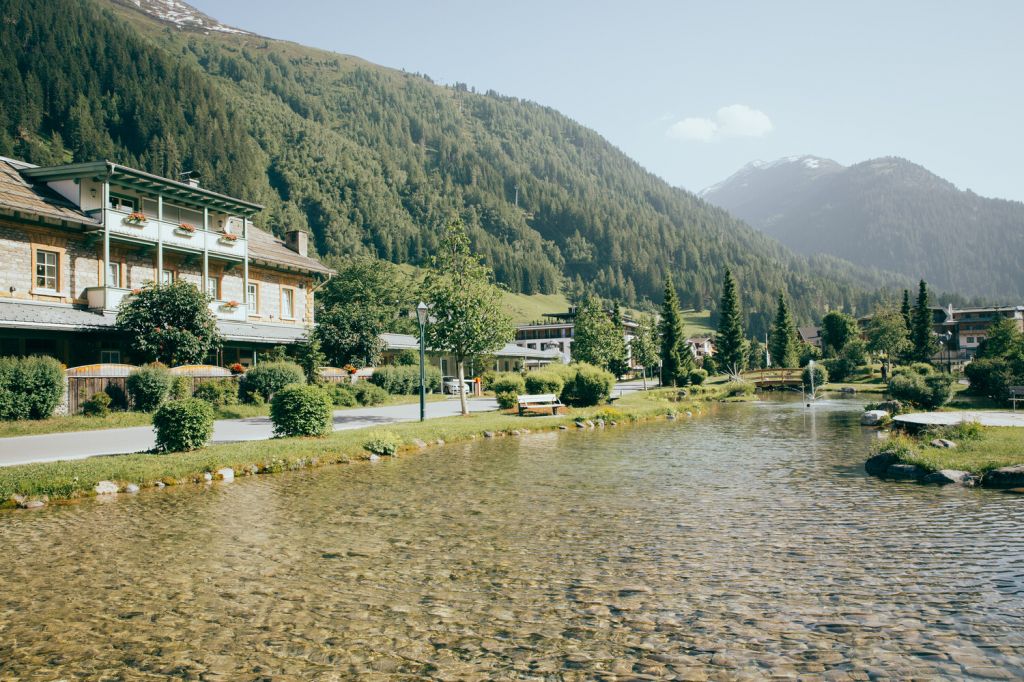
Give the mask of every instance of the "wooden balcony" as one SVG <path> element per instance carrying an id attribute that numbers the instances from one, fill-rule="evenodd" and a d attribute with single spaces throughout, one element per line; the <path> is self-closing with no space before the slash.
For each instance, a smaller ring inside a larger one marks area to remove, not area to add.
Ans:
<path id="1" fill-rule="evenodd" d="M 204 231 L 201 226 L 194 226 L 194 231 L 189 231 L 178 224 L 147 217 L 145 221 L 137 222 L 128 221 L 131 214 L 113 209 L 106 209 L 103 213 L 105 217 L 105 226 L 113 236 L 130 240 L 155 244 L 161 240 L 166 248 L 202 253 L 204 249 L 213 256 L 235 260 L 244 260 L 246 252 L 246 239 L 240 236 L 233 239 L 218 231 Z"/>

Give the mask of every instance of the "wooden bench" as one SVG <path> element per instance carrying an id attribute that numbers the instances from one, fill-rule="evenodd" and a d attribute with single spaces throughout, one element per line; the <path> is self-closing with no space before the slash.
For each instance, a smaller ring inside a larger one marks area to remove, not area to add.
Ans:
<path id="1" fill-rule="evenodd" d="M 1009 389 L 1009 400 L 1011 401 L 1014 412 L 1016 409 L 1016 403 L 1020 401 L 1024 401 L 1024 386 L 1011 386 Z"/>
<path id="2" fill-rule="evenodd" d="M 544 411 L 549 410 L 552 415 L 559 414 L 560 411 L 564 412 L 565 407 L 559 400 L 555 394 L 538 394 L 536 395 L 522 395 L 517 398 L 519 414 L 522 415 L 529 411 Z"/>

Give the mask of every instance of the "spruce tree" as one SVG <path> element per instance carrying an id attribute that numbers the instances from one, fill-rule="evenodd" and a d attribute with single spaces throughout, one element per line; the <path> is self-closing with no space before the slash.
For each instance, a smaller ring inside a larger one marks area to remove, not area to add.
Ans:
<path id="1" fill-rule="evenodd" d="M 775 320 L 772 326 L 769 343 L 769 349 L 773 366 L 785 368 L 792 368 L 798 365 L 798 356 L 795 326 L 787 305 L 784 295 L 780 293 L 778 299 L 778 305 Z"/>
<path id="2" fill-rule="evenodd" d="M 630 368 L 629 363 L 629 348 L 625 339 L 625 331 L 624 320 L 619 303 L 615 301 L 613 310 L 612 321 L 616 334 L 614 341 L 613 353 L 608 364 L 608 368 L 616 377 L 620 378 L 628 372 Z"/>
<path id="3" fill-rule="evenodd" d="M 686 383 L 688 371 L 693 367 L 693 357 L 686 344 L 681 311 L 677 295 L 671 275 L 666 278 L 661 324 L 661 344 L 662 384 L 676 386 Z"/>
<path id="4" fill-rule="evenodd" d="M 926 282 L 922 279 L 919 284 L 919 291 L 916 303 L 911 316 L 911 339 L 914 359 L 920 362 L 929 362 L 937 349 L 937 345 L 932 328 L 932 316 L 929 307 L 929 295 Z"/>
<path id="5" fill-rule="evenodd" d="M 904 289 L 902 304 L 900 310 L 906 326 L 908 337 L 909 340 L 910 331 L 913 326 L 910 299 L 908 289 Z"/>
<path id="6" fill-rule="evenodd" d="M 722 296 L 719 308 L 719 322 L 716 340 L 717 365 L 730 374 L 736 375 L 744 368 L 747 351 L 747 343 L 745 339 L 736 283 L 729 269 L 726 269 Z"/>

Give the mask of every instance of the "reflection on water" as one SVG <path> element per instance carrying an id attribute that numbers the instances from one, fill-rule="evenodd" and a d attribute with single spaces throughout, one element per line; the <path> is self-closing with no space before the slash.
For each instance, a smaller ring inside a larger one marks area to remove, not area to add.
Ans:
<path id="1" fill-rule="evenodd" d="M 556 679 L 793 677 L 828 673 L 829 679 L 989 676 L 1024 676 L 1024 578 L 1023 499 L 990 492 L 887 483 L 862 475 L 862 463 L 872 434 L 857 427 L 857 403 L 825 402 L 807 408 L 798 403 L 724 406 L 703 419 L 600 432 L 542 434 L 448 447 L 393 461 L 239 480 L 232 484 L 178 489 L 0 516 L 0 678 L 51 679 L 66 677 L 134 679 L 172 675 L 186 679 L 505 678 Z"/>

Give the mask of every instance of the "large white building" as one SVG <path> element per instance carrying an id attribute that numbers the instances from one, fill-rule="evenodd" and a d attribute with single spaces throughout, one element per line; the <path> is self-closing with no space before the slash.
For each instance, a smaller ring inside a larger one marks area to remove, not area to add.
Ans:
<path id="1" fill-rule="evenodd" d="M 571 349 L 574 338 L 576 306 L 565 312 L 544 314 L 544 320 L 516 326 L 515 344 L 523 348 L 541 351 L 557 350 L 563 363 L 567 364 L 572 361 Z M 639 326 L 637 322 L 625 316 L 623 322 L 625 340 L 628 346 L 634 337 Z"/>

